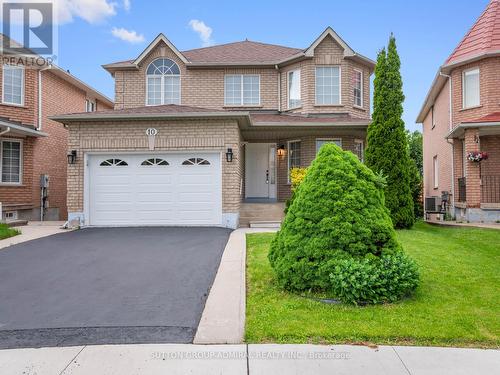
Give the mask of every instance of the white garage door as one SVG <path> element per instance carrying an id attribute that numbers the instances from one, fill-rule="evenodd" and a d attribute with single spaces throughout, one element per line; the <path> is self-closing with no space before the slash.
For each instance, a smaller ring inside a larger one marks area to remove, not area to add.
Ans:
<path id="1" fill-rule="evenodd" d="M 101 226 L 166 225 L 216 225 L 221 224 L 222 207 L 221 168 L 220 154 L 212 153 L 195 153 L 147 154 L 119 154 L 89 155 L 88 201 L 89 221 L 90 225 Z"/>

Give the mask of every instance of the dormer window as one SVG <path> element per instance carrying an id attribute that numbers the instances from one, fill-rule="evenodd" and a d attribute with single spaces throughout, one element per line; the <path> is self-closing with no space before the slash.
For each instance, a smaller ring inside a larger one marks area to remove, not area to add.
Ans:
<path id="1" fill-rule="evenodd" d="M 165 58 L 160 58 L 153 61 L 147 68 L 146 77 L 147 82 L 146 86 L 147 94 L 146 104 L 149 105 L 176 104 L 180 104 L 180 70 L 178 65 L 172 60 Z"/>

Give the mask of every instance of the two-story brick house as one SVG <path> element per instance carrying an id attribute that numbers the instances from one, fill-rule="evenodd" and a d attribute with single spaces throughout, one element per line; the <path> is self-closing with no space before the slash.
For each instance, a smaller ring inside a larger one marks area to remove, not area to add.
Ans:
<path id="1" fill-rule="evenodd" d="M 4 64 L 0 66 L 0 168 L 1 172 L 0 189 L 0 201 L 3 220 L 64 220 L 67 216 L 66 194 L 67 190 L 67 153 L 68 131 L 59 123 L 47 117 L 72 111 L 90 111 L 98 109 L 104 110 L 113 108 L 112 101 L 66 71 L 54 65 L 29 66 Z M 45 188 L 42 201 L 41 176 L 48 176 L 48 184 Z M 5 56 L 5 62 L 20 56 Z"/>
<path id="2" fill-rule="evenodd" d="M 417 119 L 423 126 L 424 168 L 424 193 L 426 197 L 441 196 L 441 192 L 448 192 L 451 198 L 448 207 L 448 212 L 459 220 L 493 222 L 500 220 L 500 0 L 491 0 L 486 9 L 438 71 Z M 478 152 L 486 152 L 489 158 L 479 162 L 468 159 Z"/>
<path id="3" fill-rule="evenodd" d="M 115 79 L 115 110 L 70 114 L 54 117 L 70 129 L 69 149 L 77 154 L 75 163 L 68 166 L 68 205 L 70 219 L 82 225 L 215 225 L 229 227 L 238 226 L 241 203 L 251 201 L 266 202 L 285 201 L 290 195 L 289 171 L 292 167 L 309 165 L 323 142 L 334 142 L 355 153 L 362 159 L 367 127 L 370 121 L 370 77 L 374 68 L 373 61 L 353 51 L 331 28 L 327 28 L 307 49 L 300 49 L 248 41 L 238 42 L 180 52 L 162 33 L 135 59 L 103 66 Z"/>

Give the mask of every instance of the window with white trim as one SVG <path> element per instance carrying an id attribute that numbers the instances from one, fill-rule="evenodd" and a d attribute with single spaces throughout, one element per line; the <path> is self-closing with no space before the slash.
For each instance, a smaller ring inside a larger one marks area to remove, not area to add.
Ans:
<path id="1" fill-rule="evenodd" d="M 316 139 L 316 154 L 318 153 L 322 145 L 326 143 L 331 143 L 335 144 L 340 147 L 342 147 L 342 140 L 339 138 L 324 138 L 320 139 Z"/>
<path id="2" fill-rule="evenodd" d="M 354 152 L 355 154 L 361 162 L 364 162 L 364 141 L 359 139 L 355 139 L 354 142 Z"/>
<path id="3" fill-rule="evenodd" d="M 340 66 L 318 66 L 316 69 L 315 96 L 315 101 L 316 105 L 340 105 L 341 101 L 341 93 L 340 89 L 341 85 Z"/>
<path id="4" fill-rule="evenodd" d="M 295 141 L 289 141 L 288 144 L 288 182 L 290 182 L 290 171 L 292 168 L 301 167 L 301 143 L 300 139 Z"/>
<path id="5" fill-rule="evenodd" d="M 354 106 L 361 107 L 363 107 L 363 75 L 362 71 L 354 69 L 353 74 L 353 86 L 354 102 Z"/>
<path id="6" fill-rule="evenodd" d="M 288 108 L 290 109 L 297 108 L 301 106 L 301 77 L 300 70 L 295 70 L 288 72 Z"/>
<path id="7" fill-rule="evenodd" d="M 224 104 L 227 106 L 256 106 L 260 105 L 260 75 L 234 74 L 226 74 L 224 80 Z"/>
<path id="8" fill-rule="evenodd" d="M 469 108 L 481 105 L 480 104 L 480 72 L 478 68 L 474 69 L 463 71 L 462 81 L 463 91 L 463 108 Z"/>
<path id="9" fill-rule="evenodd" d="M 438 157 L 437 155 L 433 157 L 433 183 L 434 189 L 437 189 L 439 185 L 439 176 L 438 161 Z"/>
<path id="10" fill-rule="evenodd" d="M 180 70 L 178 65 L 172 60 L 165 58 L 159 58 L 155 60 L 148 66 L 146 74 L 147 97 L 146 101 L 147 105 L 180 104 Z"/>
<path id="11" fill-rule="evenodd" d="M 8 184 L 21 184 L 22 157 L 22 148 L 21 141 L 13 140 L 3 140 L 0 142 L 1 148 L 1 182 Z"/>
<path id="12" fill-rule="evenodd" d="M 92 112 L 96 111 L 96 102 L 89 99 L 86 99 L 86 112 Z"/>
<path id="13" fill-rule="evenodd" d="M 3 65 L 3 69 L 2 98 L 3 103 L 9 104 L 20 105 L 24 105 L 24 68 L 21 66 L 7 65 Z"/>

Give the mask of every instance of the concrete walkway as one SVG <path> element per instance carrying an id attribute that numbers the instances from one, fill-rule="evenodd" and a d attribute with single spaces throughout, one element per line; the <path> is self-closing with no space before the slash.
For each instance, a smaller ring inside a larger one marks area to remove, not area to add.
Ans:
<path id="1" fill-rule="evenodd" d="M 32 240 L 48 236 L 59 233 L 71 231 L 68 229 L 61 229 L 61 228 L 65 221 L 52 221 L 40 222 L 34 221 L 30 222 L 26 225 L 14 228 L 21 231 L 21 234 L 6 239 L 0 240 L 0 249 L 13 245 Z"/>
<path id="2" fill-rule="evenodd" d="M 484 228 L 487 229 L 495 229 L 500 230 L 500 223 L 469 223 L 453 221 L 428 220 L 425 221 L 430 224 L 443 226 L 460 227 Z"/>
<path id="3" fill-rule="evenodd" d="M 193 343 L 198 344 L 235 344 L 243 342 L 245 325 L 246 273 L 246 233 L 274 232 L 278 229 L 266 228 L 241 228 L 232 232 L 226 245 L 216 277 L 208 298 Z"/>
<path id="4" fill-rule="evenodd" d="M 219 345 L 145 344 L 146 345 L 81 346 L 58 348 L 24 349 L 0 350 L 0 374 L 5 375 L 29 374 L 46 375 L 87 375 L 92 374 L 121 375 L 144 374 L 152 375 L 177 374 L 221 374 L 240 375 L 257 374 L 261 375 L 282 374 L 310 374 L 329 375 L 333 374 L 408 375 L 468 375 L 497 374 L 500 367 L 500 351 L 494 350 L 418 347 L 382 346 L 375 349 L 362 346 L 337 345 L 333 346 L 295 345 Z"/>

